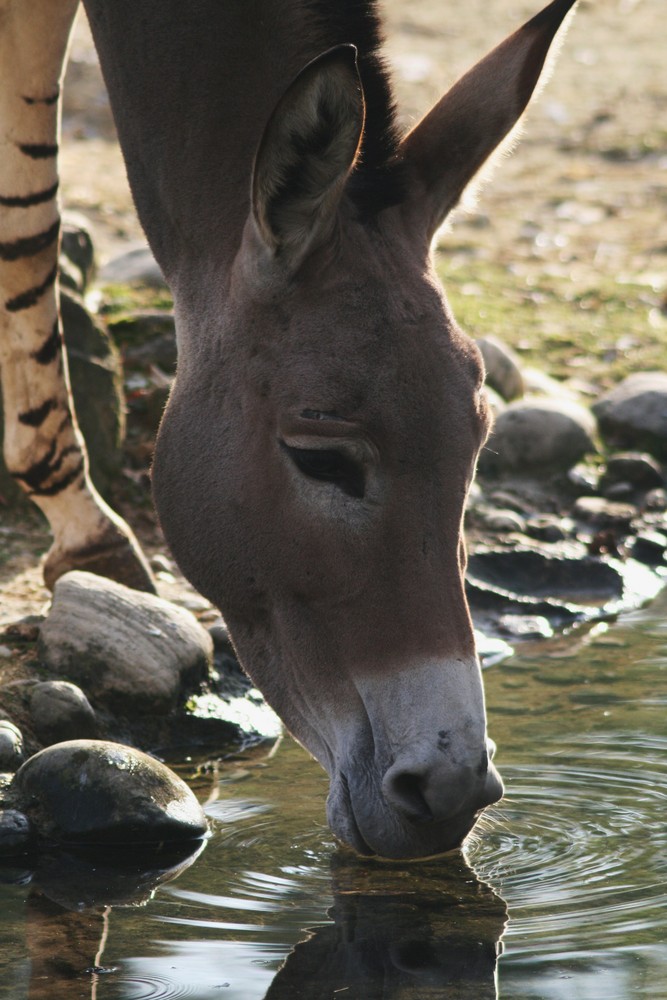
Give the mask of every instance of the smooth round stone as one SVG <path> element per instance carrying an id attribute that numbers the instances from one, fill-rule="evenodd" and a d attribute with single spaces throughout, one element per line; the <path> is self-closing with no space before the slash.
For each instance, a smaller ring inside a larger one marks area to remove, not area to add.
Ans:
<path id="1" fill-rule="evenodd" d="M 130 747 L 105 741 L 75 740 L 48 747 L 25 762 L 15 776 L 8 794 L 9 804 L 27 815 L 36 833 L 43 838 L 65 844 L 140 844 L 181 842 L 201 838 L 207 833 L 207 823 L 202 808 L 188 786 L 163 764 L 146 754 Z"/>
<path id="2" fill-rule="evenodd" d="M 30 707 L 33 724 L 42 742 L 56 742 L 73 738 L 90 738 L 97 734 L 97 722 L 95 713 L 84 693 L 77 685 L 64 681 L 46 681 L 35 686 L 31 696 Z"/>
<path id="3" fill-rule="evenodd" d="M 477 338 L 476 342 L 482 354 L 486 373 L 486 381 L 506 402 L 524 395 L 524 384 L 518 358 L 509 346 L 492 336 Z"/>
<path id="4" fill-rule="evenodd" d="M 480 455 L 480 468 L 482 472 L 499 472 L 508 471 L 543 474 L 545 470 L 564 471 L 572 468 L 585 453 L 596 451 L 593 439 L 595 424 L 590 412 L 575 402 L 565 399 L 542 398 L 520 400 L 512 403 L 498 416 L 491 437 Z"/>
<path id="5" fill-rule="evenodd" d="M 22 813 L 13 809 L 0 810 L 0 857 L 4 854 L 12 854 L 26 846 L 31 836 L 31 830 L 28 818 Z"/>
<path id="6" fill-rule="evenodd" d="M 597 418 L 601 433 L 608 442 L 614 446 L 640 448 L 659 458 L 667 458 L 667 372 L 654 371 L 635 373 L 627 377 L 592 406 Z"/>
<path id="7" fill-rule="evenodd" d="M 21 731 L 13 724 L 7 720 L 0 720 L 0 772 L 9 771 L 15 771 L 20 765 L 24 757 L 24 750 L 23 737 Z"/>

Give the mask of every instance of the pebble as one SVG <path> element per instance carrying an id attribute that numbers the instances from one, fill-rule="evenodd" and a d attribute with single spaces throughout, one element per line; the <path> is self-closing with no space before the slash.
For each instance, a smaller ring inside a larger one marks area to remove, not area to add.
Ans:
<path id="1" fill-rule="evenodd" d="M 24 756 L 24 747 L 23 736 L 19 728 L 8 720 L 0 720 L 0 772 L 15 771 L 22 763 Z"/>
<path id="2" fill-rule="evenodd" d="M 573 516 L 599 528 L 613 527 L 627 529 L 638 514 L 638 508 L 632 504 L 613 502 L 600 497 L 580 497 L 575 502 L 573 509 Z"/>
<path id="3" fill-rule="evenodd" d="M 519 361 L 515 353 L 509 346 L 492 336 L 477 339 L 476 343 L 482 353 L 486 374 L 486 382 L 503 400 L 508 401 L 521 397 L 524 393 L 524 384 Z"/>
<path id="4" fill-rule="evenodd" d="M 570 400 L 546 398 L 512 402 L 498 417 L 492 434 L 480 456 L 480 468 L 485 472 L 502 471 L 524 472 L 565 471 L 573 467 L 586 453 L 595 451 L 594 440 L 595 423 L 588 409 Z"/>
<path id="5" fill-rule="evenodd" d="M 30 708 L 34 728 L 42 743 L 47 744 L 74 738 L 90 738 L 98 734 L 98 726 L 95 713 L 84 693 L 77 685 L 64 681 L 47 681 L 36 685 L 31 695 Z"/>
<path id="6" fill-rule="evenodd" d="M 10 855 L 24 850 L 31 836 L 31 828 L 28 818 L 18 810 L 12 809 L 0 809 L 0 857 L 6 854 Z"/>

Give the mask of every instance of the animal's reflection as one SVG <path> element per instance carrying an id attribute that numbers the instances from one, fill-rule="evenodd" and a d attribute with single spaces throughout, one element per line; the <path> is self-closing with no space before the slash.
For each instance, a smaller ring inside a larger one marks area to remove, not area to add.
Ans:
<path id="1" fill-rule="evenodd" d="M 309 931 L 307 937 L 290 953 L 265 996 L 265 1000 L 379 1000 L 427 1000 L 430 996 L 452 1000 L 496 1000 L 496 961 L 507 916 L 505 902 L 476 877 L 460 855 L 413 865 L 384 865 L 341 854 L 332 858 L 332 887 L 334 902 L 328 913 L 332 922 Z M 105 968 L 104 952 L 113 906 L 145 902 L 156 886 L 177 876 L 196 856 L 143 865 L 135 859 L 132 866 L 63 854 L 46 860 L 34 874 L 26 910 L 27 922 L 26 937 L 30 960 L 29 1000 L 69 1000 L 75 982 L 78 996 L 95 999 Z"/>
<path id="2" fill-rule="evenodd" d="M 335 902 L 329 913 L 334 923 L 314 929 L 310 937 L 294 949 L 273 982 L 264 1000 L 338 1000 L 425 1000 L 430 997 L 451 1000 L 496 1000 L 496 964 L 507 916 L 506 903 L 488 886 L 480 881 L 459 855 L 413 866 L 370 867 L 348 858 L 335 859 L 332 875 Z"/>

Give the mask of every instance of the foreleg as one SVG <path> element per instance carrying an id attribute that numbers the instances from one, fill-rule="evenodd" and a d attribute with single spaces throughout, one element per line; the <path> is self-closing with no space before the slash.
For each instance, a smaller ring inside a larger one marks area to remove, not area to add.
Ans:
<path id="1" fill-rule="evenodd" d="M 43 570 L 48 587 L 64 572 L 77 567 L 108 576 L 140 589 L 154 589 L 150 571 L 136 539 L 125 522 L 108 507 L 91 482 L 86 451 L 74 410 L 58 308 L 58 256 L 60 225 L 57 195 L 60 84 L 69 35 L 79 0 L 0 0 L 0 360 L 5 426 L 4 455 L 8 470 L 47 517 L 55 538 Z"/>

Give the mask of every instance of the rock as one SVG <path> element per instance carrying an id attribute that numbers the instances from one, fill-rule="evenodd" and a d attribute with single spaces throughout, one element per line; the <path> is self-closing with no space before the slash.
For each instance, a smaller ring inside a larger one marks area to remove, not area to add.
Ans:
<path id="1" fill-rule="evenodd" d="M 525 529 L 525 520 L 521 515 L 512 510 L 499 509 L 501 510 L 489 510 L 481 515 L 481 521 L 483 526 L 488 530 L 495 533 L 509 533 L 514 532 L 523 533 Z"/>
<path id="2" fill-rule="evenodd" d="M 35 833 L 46 840 L 69 844 L 146 844 L 195 840 L 206 835 L 207 824 L 202 808 L 187 785 L 163 764 L 146 754 L 124 745 L 104 741 L 78 740 L 57 744 L 39 752 L 24 763 L 15 776 L 8 793 L 9 804 L 27 816 Z"/>
<path id="3" fill-rule="evenodd" d="M 546 514 L 539 514 L 531 516 L 526 523 L 525 532 L 531 538 L 549 543 L 554 543 L 565 539 L 572 534 L 574 526 L 572 521 L 568 518 L 563 518 L 556 515 Z"/>
<path id="4" fill-rule="evenodd" d="M 522 371 L 524 383 L 524 395 L 539 397 L 552 397 L 559 400 L 566 399 L 577 400 L 577 395 L 568 384 L 560 381 L 537 369 L 531 368 L 526 368 Z"/>
<path id="5" fill-rule="evenodd" d="M 577 496 L 592 496 L 598 494 L 599 470 L 585 463 L 581 463 L 576 465 L 567 472 L 567 481 L 572 492 Z"/>
<path id="6" fill-rule="evenodd" d="M 631 522 L 638 514 L 638 510 L 633 504 L 608 501 L 600 497 L 580 497 L 575 502 L 572 512 L 573 516 L 597 528 L 614 528 L 626 530 L 630 527 Z"/>
<path id="7" fill-rule="evenodd" d="M 506 408 L 506 403 L 499 393 L 489 385 L 485 385 L 482 390 L 490 407 L 494 421 Z"/>
<path id="8" fill-rule="evenodd" d="M 608 496 L 608 490 L 619 483 L 626 484 L 639 491 L 648 491 L 655 488 L 662 488 L 666 482 L 660 465 L 651 455 L 633 452 L 615 454 L 609 460 L 600 481 L 600 487 L 604 494 Z"/>
<path id="9" fill-rule="evenodd" d="M 94 701 L 125 715 L 166 714 L 176 707 L 185 692 L 197 690 L 208 674 L 212 658 L 213 644 L 210 636 L 189 612 L 153 595 L 139 592 L 93 574 L 75 571 L 66 574 L 56 583 L 51 611 L 40 632 L 39 653 L 47 669 L 78 684 Z"/>
<path id="10" fill-rule="evenodd" d="M 121 346 L 126 368 L 138 368 L 149 372 L 154 364 L 166 373 L 173 373 L 176 367 L 177 353 L 174 313 L 163 311 L 137 311 L 109 320 L 109 330 L 115 341 Z"/>
<path id="11" fill-rule="evenodd" d="M 630 555 L 639 561 L 652 566 L 662 566 L 665 562 L 665 554 L 667 550 L 667 535 L 661 532 L 657 532 L 645 531 L 640 533 L 635 537 L 630 551 Z"/>
<path id="12" fill-rule="evenodd" d="M 64 681 L 47 681 L 36 685 L 31 695 L 30 708 L 34 729 L 42 743 L 47 744 L 75 738 L 92 738 L 98 734 L 98 727 L 95 713 L 84 693 L 74 684 Z"/>
<path id="13" fill-rule="evenodd" d="M 555 633 L 546 617 L 537 615 L 533 616 L 527 615 L 505 614 L 498 619 L 497 627 L 502 634 L 515 639 L 549 638 Z"/>
<path id="14" fill-rule="evenodd" d="M 522 396 L 524 392 L 524 384 L 518 359 L 512 349 L 494 337 L 490 336 L 477 339 L 476 343 L 482 354 L 486 371 L 486 383 L 499 394 L 503 400 L 510 401 Z"/>
<path id="15" fill-rule="evenodd" d="M 573 401 L 548 399 L 514 401 L 498 417 L 491 437 L 480 455 L 480 469 L 491 472 L 506 471 L 539 472 L 571 469 L 586 453 L 596 450 L 593 441 L 594 421 L 588 410 Z"/>
<path id="16" fill-rule="evenodd" d="M 0 720 L 0 772 L 14 772 L 21 764 L 24 757 L 24 745 L 22 733 L 14 724 L 7 720 Z"/>
<path id="17" fill-rule="evenodd" d="M 632 374 L 593 405 L 592 409 L 597 419 L 602 436 L 612 446 L 644 449 L 657 458 L 667 458 L 667 373 L 658 371 Z"/>
<path id="18" fill-rule="evenodd" d="M 28 818 L 18 810 L 12 809 L 0 809 L 0 858 L 4 855 L 11 855 L 25 850 L 31 838 L 31 828 Z"/>
<path id="19" fill-rule="evenodd" d="M 62 282 L 64 276 L 66 282 L 71 281 L 70 287 L 81 295 L 85 292 L 95 273 L 95 251 L 88 221 L 82 214 L 66 211 L 63 215 L 61 231 L 60 269 Z"/>
<path id="20" fill-rule="evenodd" d="M 107 262 L 100 270 L 98 277 L 100 284 L 112 285 L 117 284 L 139 284 L 159 289 L 163 289 L 167 287 L 164 277 L 148 246 L 133 249 Z"/>
<path id="21" fill-rule="evenodd" d="M 655 489 L 648 492 L 644 498 L 644 509 L 653 512 L 662 512 L 667 510 L 667 490 L 663 489 Z"/>

